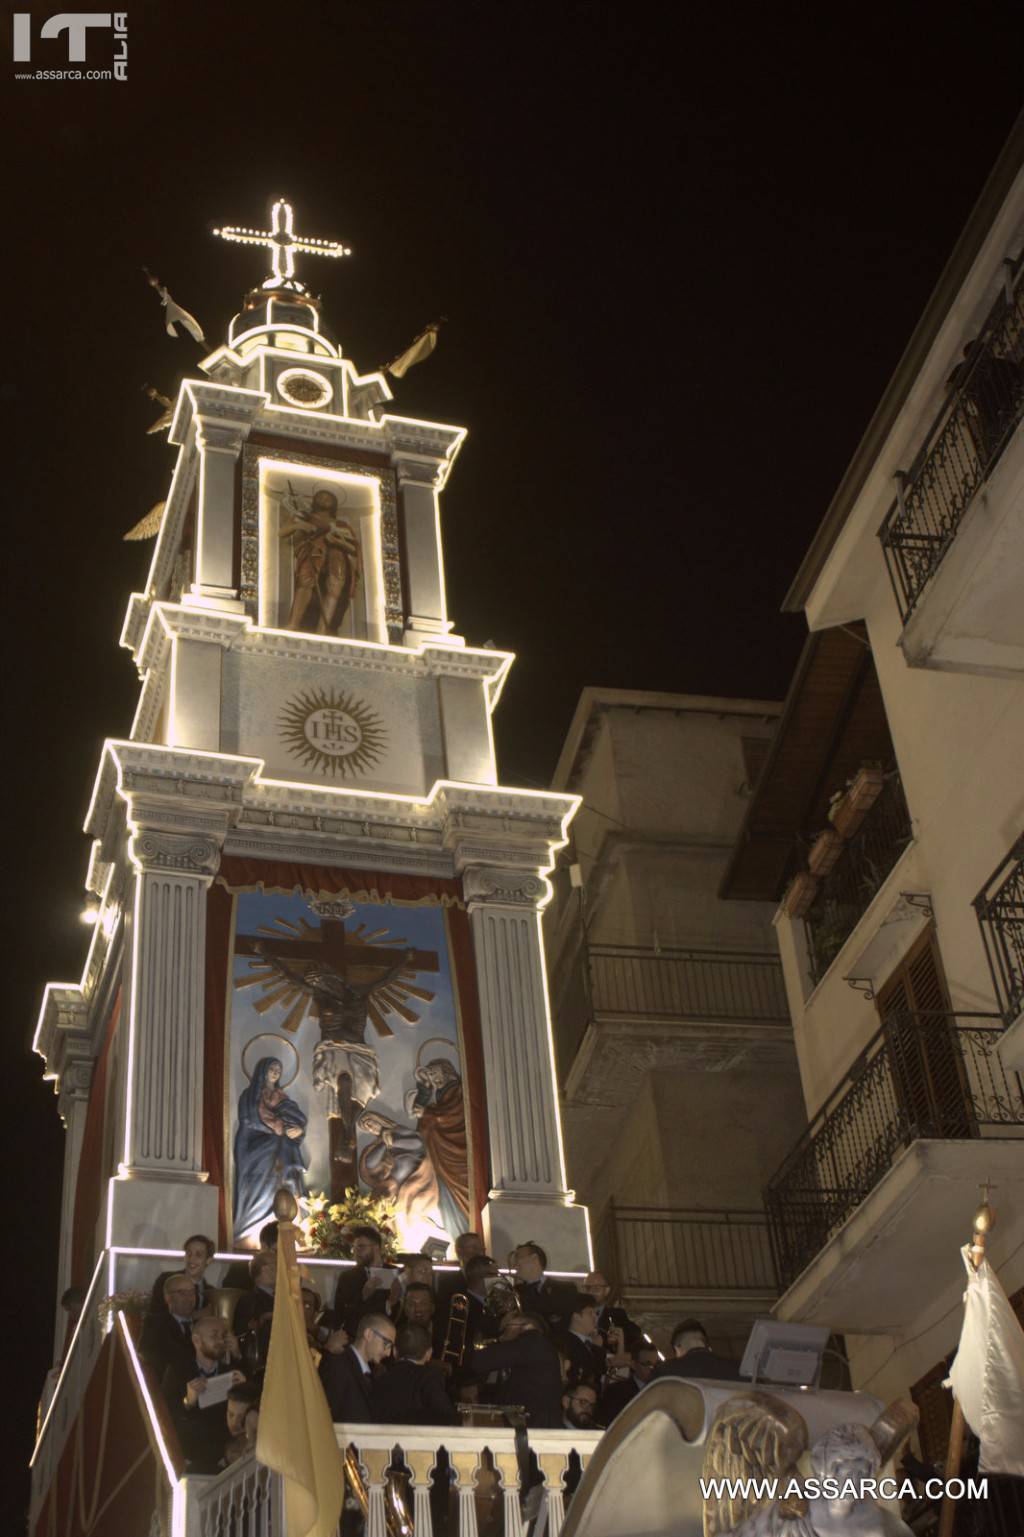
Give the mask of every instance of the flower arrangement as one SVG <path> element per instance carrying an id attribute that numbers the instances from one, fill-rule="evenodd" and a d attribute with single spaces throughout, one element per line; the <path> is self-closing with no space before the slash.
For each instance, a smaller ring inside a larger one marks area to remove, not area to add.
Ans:
<path id="1" fill-rule="evenodd" d="M 325 1258 L 352 1258 L 351 1235 L 353 1229 L 360 1226 L 371 1226 L 381 1234 L 384 1263 L 390 1263 L 398 1251 L 398 1236 L 395 1223 L 395 1204 L 390 1200 L 363 1194 L 358 1191 L 348 1191 L 341 1203 L 331 1203 L 326 1195 L 314 1193 L 300 1199 L 300 1206 L 304 1213 L 297 1224 L 304 1238 L 304 1251 Z"/>
<path id="2" fill-rule="evenodd" d="M 151 1304 L 151 1295 L 148 1291 L 131 1290 L 116 1293 L 101 1299 L 98 1305 L 98 1315 L 101 1326 L 105 1329 L 115 1313 L 123 1312 L 136 1317 L 144 1317 L 149 1311 Z"/>

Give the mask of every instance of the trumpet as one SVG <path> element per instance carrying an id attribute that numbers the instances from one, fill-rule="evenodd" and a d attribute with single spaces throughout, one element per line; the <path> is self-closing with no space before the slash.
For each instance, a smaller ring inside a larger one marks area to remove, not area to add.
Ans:
<path id="1" fill-rule="evenodd" d="M 467 1295 L 455 1292 L 450 1299 L 448 1324 L 441 1358 L 442 1362 L 456 1370 L 462 1366 L 465 1352 L 469 1317 L 469 1301 Z"/>

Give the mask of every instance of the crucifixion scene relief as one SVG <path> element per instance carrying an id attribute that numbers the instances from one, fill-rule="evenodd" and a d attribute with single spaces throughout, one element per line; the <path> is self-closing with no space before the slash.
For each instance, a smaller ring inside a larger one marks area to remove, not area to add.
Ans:
<path id="1" fill-rule="evenodd" d="M 428 1237 L 454 1239 L 469 1209 L 468 1150 L 456 984 L 448 952 L 443 910 L 438 906 L 401 907 L 351 902 L 346 898 L 253 891 L 238 894 L 228 1035 L 233 1115 L 227 1128 L 233 1183 L 232 1207 L 235 1242 L 253 1243 L 283 1182 L 298 1196 L 322 1192 L 336 1202 L 355 1189 L 394 1199 L 404 1240 L 419 1247 Z"/>

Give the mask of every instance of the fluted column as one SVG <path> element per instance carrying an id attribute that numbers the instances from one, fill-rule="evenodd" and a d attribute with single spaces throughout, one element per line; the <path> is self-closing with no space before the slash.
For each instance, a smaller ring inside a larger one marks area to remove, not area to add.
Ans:
<path id="1" fill-rule="evenodd" d="M 137 864 L 134 918 L 134 970 L 131 995 L 131 1078 L 124 1164 L 127 1169 L 177 1177 L 206 1178 L 202 1172 L 202 1127 L 204 968 L 206 897 L 220 852 L 214 839 L 162 832 L 140 832 L 132 841 L 132 854 Z"/>
<path id="2" fill-rule="evenodd" d="M 447 635 L 450 627 L 447 622 L 437 489 L 437 463 L 435 459 L 403 456 L 397 460 L 397 467 L 403 535 L 408 613 L 406 617 L 406 639 L 411 644 L 419 644 L 425 639 L 436 640 Z"/>
<path id="3" fill-rule="evenodd" d="M 68 1319 L 59 1306 L 60 1297 L 73 1282 L 71 1271 L 71 1243 L 79 1164 L 95 1062 L 81 1055 L 65 1065 L 60 1081 L 60 1112 L 65 1128 L 66 1137 L 64 1155 L 59 1248 L 57 1294 L 58 1304 L 55 1327 L 54 1360 L 60 1360 L 63 1353 Z"/>
<path id="4" fill-rule="evenodd" d="M 204 979 L 206 896 L 219 860 L 219 842 L 206 835 L 140 829 L 132 836 L 131 851 L 135 872 L 128 1018 L 124 1147 L 117 1180 L 112 1182 L 112 1235 L 115 1242 L 145 1246 L 177 1242 L 190 1230 L 216 1231 L 216 1191 L 205 1185 L 202 1137 L 204 1045 Z"/>
<path id="5" fill-rule="evenodd" d="M 197 522 L 195 579 L 188 602 L 198 606 L 235 609 L 240 607 L 236 582 L 236 468 L 242 445 L 265 398 L 256 392 L 191 381 L 189 389 L 193 405 L 196 445 L 200 460 L 197 482 Z"/>
<path id="6" fill-rule="evenodd" d="M 492 1188 L 484 1218 L 489 1251 L 503 1259 L 514 1243 L 532 1239 L 544 1245 L 554 1269 L 586 1268 L 589 1263 L 585 1210 L 573 1204 L 573 1195 L 566 1188 L 539 909 L 548 892 L 547 882 L 534 871 L 477 866 L 465 870 L 463 878 L 477 965 L 487 1096 Z"/>

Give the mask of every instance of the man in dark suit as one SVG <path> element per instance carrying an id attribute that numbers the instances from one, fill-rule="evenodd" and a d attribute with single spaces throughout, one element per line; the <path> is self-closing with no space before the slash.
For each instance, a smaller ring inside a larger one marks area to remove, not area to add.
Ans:
<path id="1" fill-rule="evenodd" d="M 220 1283 L 221 1287 L 233 1289 L 247 1289 L 251 1286 L 250 1271 L 251 1260 L 234 1260 L 228 1267 Z M 266 1224 L 260 1231 L 258 1237 L 259 1250 L 276 1254 L 278 1235 L 277 1221 L 275 1220 Z"/>
<path id="2" fill-rule="evenodd" d="M 385 1314 L 368 1313 L 362 1317 L 353 1341 L 338 1354 L 327 1351 L 322 1357 L 319 1370 L 334 1423 L 374 1423 L 375 1417 L 371 1404 L 373 1368 L 392 1352 L 395 1339 L 395 1327 Z"/>
<path id="3" fill-rule="evenodd" d="M 480 1235 L 474 1232 L 467 1232 L 457 1236 L 454 1243 L 455 1255 L 460 1268 L 454 1272 L 437 1272 L 436 1284 L 439 1303 L 447 1303 L 451 1295 L 458 1293 L 466 1294 L 468 1286 L 468 1274 L 467 1267 L 471 1259 L 485 1254 L 485 1245 Z"/>
<path id="4" fill-rule="evenodd" d="M 453 1390 L 472 1377 L 471 1366 L 476 1342 L 496 1339 L 498 1332 L 498 1320 L 488 1313 L 486 1307 L 488 1278 L 498 1276 L 498 1268 L 488 1255 L 475 1255 L 467 1261 L 465 1286 L 461 1293 L 452 1292 L 437 1308 L 434 1319 L 434 1358 L 439 1362 L 449 1336 L 453 1296 L 460 1294 L 466 1297 L 468 1307 L 462 1353 L 462 1366 L 452 1372 L 448 1382 Z M 453 1346 L 457 1346 L 459 1336 L 453 1331 L 451 1336 Z"/>
<path id="5" fill-rule="evenodd" d="M 592 1271 L 586 1277 L 581 1290 L 595 1298 L 598 1309 L 597 1331 L 602 1335 L 607 1354 L 615 1355 L 619 1353 L 614 1347 L 618 1342 L 615 1338 L 609 1339 L 609 1333 L 613 1330 L 619 1331 L 622 1345 L 627 1352 L 644 1338 L 643 1332 L 622 1307 L 611 1305 L 612 1286 L 601 1271 Z"/>
<path id="6" fill-rule="evenodd" d="M 258 1330 L 273 1313 L 277 1262 L 275 1254 L 269 1251 L 260 1250 L 251 1258 L 249 1270 L 250 1289 L 236 1303 L 233 1320 L 233 1328 L 237 1335 L 254 1328 Z"/>
<path id="7" fill-rule="evenodd" d="M 512 1256 L 516 1277 L 515 1288 L 524 1310 L 538 1314 L 553 1328 L 564 1327 L 570 1317 L 575 1300 L 576 1288 L 571 1282 L 551 1280 L 545 1275 L 547 1256 L 542 1247 L 533 1241 L 518 1245 Z"/>
<path id="8" fill-rule="evenodd" d="M 569 1360 L 569 1386 L 588 1381 L 597 1388 L 604 1374 L 606 1353 L 602 1344 L 595 1342 L 598 1311 L 596 1301 L 592 1296 L 582 1292 L 576 1294 L 567 1329 L 555 1334 L 555 1341 Z"/>
<path id="9" fill-rule="evenodd" d="M 659 1364 L 652 1375 L 652 1380 L 668 1376 L 702 1379 L 740 1381 L 739 1364 L 710 1350 L 707 1333 L 701 1323 L 694 1319 L 688 1319 L 676 1326 L 671 1337 L 672 1356 Z"/>
<path id="10" fill-rule="evenodd" d="M 628 1376 L 608 1384 L 600 1400 L 600 1418 L 603 1425 L 609 1426 L 616 1416 L 647 1384 L 659 1363 L 659 1355 L 654 1345 L 642 1339 L 630 1349 L 631 1367 Z"/>
<path id="11" fill-rule="evenodd" d="M 187 1366 L 193 1361 L 192 1321 L 196 1306 L 195 1288 L 190 1278 L 183 1274 L 173 1274 L 164 1282 L 163 1293 L 166 1308 L 147 1313 L 143 1324 L 140 1342 L 140 1356 L 161 1379 L 169 1366 Z"/>
<path id="12" fill-rule="evenodd" d="M 371 1406 L 375 1421 L 385 1424 L 430 1425 L 452 1425 L 458 1423 L 458 1416 L 445 1389 L 443 1373 L 432 1362 L 431 1335 L 423 1325 L 407 1324 L 399 1330 L 396 1339 L 394 1365 L 374 1379 L 371 1388 Z"/>
<path id="13" fill-rule="evenodd" d="M 184 1262 L 180 1270 L 194 1283 L 197 1310 L 204 1310 L 210 1303 L 210 1285 L 206 1278 L 206 1272 L 215 1252 L 215 1242 L 204 1235 L 195 1234 L 186 1239 L 183 1246 Z M 163 1285 L 170 1276 L 179 1272 L 175 1270 L 167 1270 L 158 1275 L 152 1289 L 151 1310 L 159 1311 L 164 1307 L 163 1294 Z"/>
<path id="14" fill-rule="evenodd" d="M 562 1383 L 557 1350 L 547 1334 L 543 1319 L 531 1313 L 516 1312 L 506 1315 L 499 1341 L 475 1350 L 471 1364 L 475 1377 L 481 1382 L 494 1372 L 500 1375 L 494 1387 L 481 1388 L 480 1393 L 496 1403 L 521 1405 L 527 1410 L 529 1427 L 538 1429 L 562 1427 Z"/>
<path id="15" fill-rule="evenodd" d="M 370 1312 L 387 1314 L 393 1303 L 397 1305 L 400 1289 L 394 1286 L 389 1290 L 378 1286 L 369 1271 L 383 1266 L 381 1237 L 374 1228 L 367 1226 L 354 1229 L 351 1244 L 355 1266 L 340 1273 L 335 1292 L 332 1327 L 344 1329 L 353 1337 L 361 1315 Z"/>
<path id="16" fill-rule="evenodd" d="M 215 1474 L 224 1455 L 228 1434 L 226 1400 L 203 1407 L 204 1388 L 209 1379 L 230 1371 L 235 1385 L 245 1381 L 242 1372 L 233 1367 L 231 1351 L 232 1338 L 223 1319 L 205 1314 L 197 1319 L 192 1329 L 192 1353 L 190 1361 L 168 1365 L 162 1380 L 163 1394 L 178 1432 L 188 1473 Z"/>

